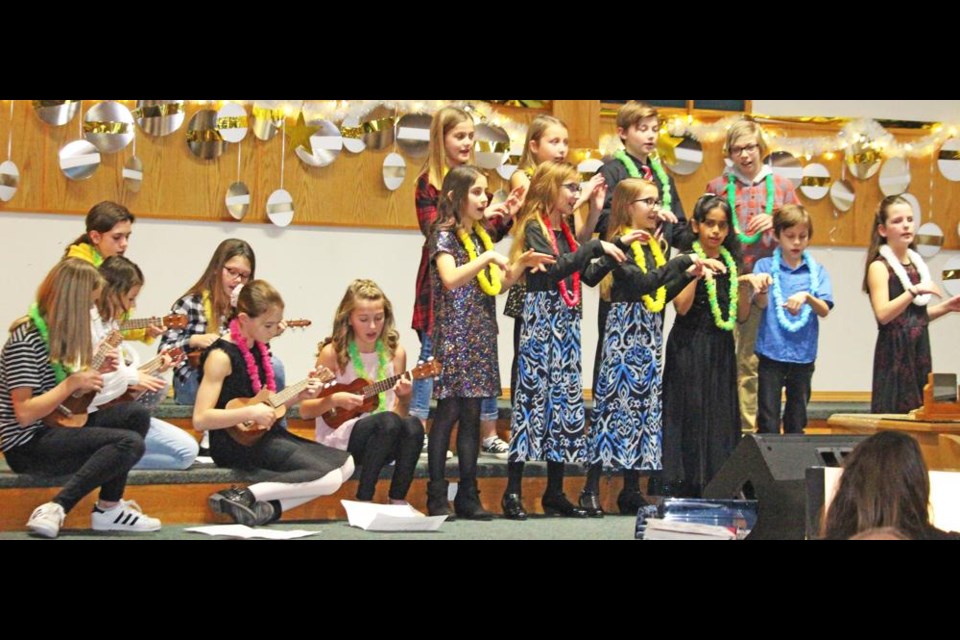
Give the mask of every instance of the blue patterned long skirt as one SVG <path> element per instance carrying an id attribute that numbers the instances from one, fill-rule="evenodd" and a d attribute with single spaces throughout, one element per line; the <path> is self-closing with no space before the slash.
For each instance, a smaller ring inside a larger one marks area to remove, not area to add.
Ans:
<path id="1" fill-rule="evenodd" d="M 546 292 L 527 292 L 524 302 L 518 359 L 518 377 L 511 421 L 510 461 L 582 462 L 586 460 L 587 446 L 584 428 L 585 413 L 582 394 L 581 355 L 581 319 L 579 309 L 566 306 L 557 290 Z"/>
<path id="2" fill-rule="evenodd" d="M 662 314 L 649 312 L 642 303 L 612 303 L 605 327 L 601 366 L 595 391 L 589 440 L 589 459 L 591 464 L 602 464 L 604 469 L 660 470 L 662 446 Z"/>

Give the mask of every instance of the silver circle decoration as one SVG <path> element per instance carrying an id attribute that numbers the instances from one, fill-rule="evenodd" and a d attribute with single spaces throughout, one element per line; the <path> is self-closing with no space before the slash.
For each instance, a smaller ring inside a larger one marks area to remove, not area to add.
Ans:
<path id="1" fill-rule="evenodd" d="M 696 140 L 688 136 L 684 136 L 682 140 L 674 149 L 675 162 L 671 163 L 664 157 L 664 162 L 672 172 L 678 175 L 689 175 L 695 172 L 701 165 L 703 161 L 703 153 L 701 144 Z"/>
<path id="2" fill-rule="evenodd" d="M 246 184 L 241 181 L 238 181 L 231 184 L 228 188 L 225 198 L 225 205 L 229 213 L 234 219 L 239 220 L 243 219 L 249 210 L 250 200 L 250 193 Z"/>
<path id="3" fill-rule="evenodd" d="M 878 172 L 880 165 L 880 154 L 876 149 L 859 142 L 847 148 L 845 154 L 845 161 L 850 172 L 857 178 L 861 180 L 865 180 L 870 178 Z"/>
<path id="4" fill-rule="evenodd" d="M 960 256 L 955 256 L 946 261 L 942 269 L 941 277 L 943 288 L 950 296 L 960 295 Z"/>
<path id="5" fill-rule="evenodd" d="M 908 190 L 911 178 L 909 161 L 903 158 L 890 158 L 884 162 L 880 170 L 879 179 L 879 187 L 884 196 L 892 196 L 901 194 Z"/>
<path id="6" fill-rule="evenodd" d="M 162 137 L 177 131 L 182 125 L 185 118 L 186 109 L 184 100 L 138 100 L 133 115 L 137 124 L 146 134 L 157 137 Z"/>
<path id="7" fill-rule="evenodd" d="M 80 109 L 81 105 L 81 100 L 32 100 L 35 112 L 40 119 L 48 124 L 56 126 L 61 126 L 68 123 L 74 118 Z"/>
<path id="8" fill-rule="evenodd" d="M 328 120 L 316 120 L 309 123 L 310 127 L 318 127 L 317 131 L 310 136 L 309 140 L 312 152 L 309 152 L 301 146 L 295 147 L 295 152 L 301 161 L 310 166 L 317 167 L 323 167 L 332 164 L 340 154 L 343 146 L 343 139 L 337 126 Z"/>
<path id="9" fill-rule="evenodd" d="M 255 136 L 259 139 L 265 141 L 271 140 L 277 133 L 283 121 L 284 116 L 282 108 L 279 105 L 278 101 L 272 100 L 270 101 L 255 101 L 253 105 L 251 117 L 251 127 Z"/>
<path id="10" fill-rule="evenodd" d="M 270 194 L 267 200 L 266 209 L 267 216 L 273 224 L 282 227 L 288 226 L 292 221 L 294 213 L 293 200 L 291 194 L 287 191 L 283 189 L 279 189 Z"/>
<path id="11" fill-rule="evenodd" d="M 831 177 L 827 167 L 818 163 L 812 163 L 807 165 L 803 168 L 801 181 L 799 189 L 804 196 L 811 200 L 819 200 L 824 198 L 829 193 Z"/>
<path id="12" fill-rule="evenodd" d="M 474 144 L 475 161 L 478 166 L 485 169 L 495 169 L 503 164 L 509 152 L 510 146 L 509 134 L 501 127 L 483 123 L 476 126 Z"/>
<path id="13" fill-rule="evenodd" d="M 0 164 L 0 201 L 9 202 L 14 196 L 18 188 L 19 182 L 19 172 L 18 168 L 14 162 L 8 160 Z"/>
<path id="14" fill-rule="evenodd" d="M 428 153 L 432 117 L 428 114 L 417 113 L 403 115 L 397 123 L 396 143 L 409 156 L 415 158 L 423 157 Z"/>
<path id="15" fill-rule="evenodd" d="M 512 177 L 513 173 L 517 170 L 520 158 L 523 152 L 523 142 L 518 141 L 514 142 L 512 140 L 507 157 L 503 164 L 497 167 L 497 172 L 503 180 L 508 180 Z"/>
<path id="16" fill-rule="evenodd" d="M 115 101 L 106 101 L 95 105 L 88 110 L 84 117 L 84 138 L 93 144 L 102 153 L 108 154 L 120 151 L 126 147 L 133 139 L 135 134 L 133 116 L 127 107 Z"/>
<path id="17" fill-rule="evenodd" d="M 353 116 L 349 116 L 342 121 L 340 129 L 343 140 L 343 147 L 348 151 L 352 153 L 360 153 L 366 149 L 366 144 L 364 138 L 364 128 L 358 117 Z"/>
<path id="18" fill-rule="evenodd" d="M 589 158 L 577 164 L 577 169 L 580 175 L 581 184 L 586 184 L 596 173 L 603 165 L 603 160 L 596 158 Z"/>
<path id="19" fill-rule="evenodd" d="M 375 150 L 383 150 L 394 143 L 396 134 L 395 129 L 396 119 L 393 117 L 384 117 L 378 119 L 370 120 L 362 123 L 363 129 L 363 140 L 367 148 Z"/>
<path id="20" fill-rule="evenodd" d="M 216 124 L 216 128 L 223 140 L 229 143 L 239 143 L 244 139 L 249 130 L 249 124 L 246 110 L 242 105 L 234 103 L 229 103 L 224 105 L 217 113 Z"/>
<path id="21" fill-rule="evenodd" d="M 919 227 L 915 238 L 917 245 L 917 252 L 926 259 L 934 256 L 939 253 L 943 245 L 944 239 L 944 234 L 942 230 L 936 223 L 928 222 Z"/>
<path id="22" fill-rule="evenodd" d="M 125 189 L 132 192 L 138 192 L 141 188 L 143 177 L 143 165 L 140 159 L 135 156 L 131 156 L 125 163 L 122 172 L 123 181 Z"/>
<path id="23" fill-rule="evenodd" d="M 773 174 L 789 180 L 796 189 L 802 184 L 803 174 L 802 162 L 787 151 L 776 151 L 769 154 L 764 160 L 764 163 L 770 164 Z"/>
<path id="24" fill-rule="evenodd" d="M 60 168 L 66 177 L 72 180 L 85 180 L 94 174 L 101 163 L 101 155 L 99 151 L 93 144 L 86 140 L 75 140 L 61 147 L 58 154 Z"/>
<path id="25" fill-rule="evenodd" d="M 217 112 L 210 109 L 204 109 L 196 112 L 190 120 L 186 137 L 188 148 L 196 157 L 207 160 L 216 158 L 223 154 L 227 144 L 221 137 L 216 128 L 217 118 Z"/>
<path id="26" fill-rule="evenodd" d="M 390 190 L 394 191 L 400 187 L 404 180 L 406 169 L 406 162 L 400 154 L 393 152 L 386 156 L 383 163 L 383 178 L 385 186 Z"/>
<path id="27" fill-rule="evenodd" d="M 940 173 L 949 181 L 960 181 L 960 138 L 950 138 L 944 142 L 938 154 L 938 160 L 937 162 Z"/>
<path id="28" fill-rule="evenodd" d="M 851 183 L 847 180 L 837 180 L 832 185 L 829 190 L 831 202 L 838 211 L 845 212 L 850 210 L 855 200 L 855 193 Z"/>
<path id="29" fill-rule="evenodd" d="M 916 229 L 921 225 L 922 215 L 922 209 L 919 200 L 913 195 L 909 193 L 903 193 L 899 196 L 903 198 L 910 204 L 914 214 L 914 225 Z"/>

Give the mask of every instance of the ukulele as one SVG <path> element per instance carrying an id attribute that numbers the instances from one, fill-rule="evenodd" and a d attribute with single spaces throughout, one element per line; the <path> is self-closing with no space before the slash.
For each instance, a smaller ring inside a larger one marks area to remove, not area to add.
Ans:
<path id="1" fill-rule="evenodd" d="M 322 367 L 309 377 L 278 392 L 272 392 L 264 386 L 257 395 L 251 398 L 236 398 L 227 402 L 225 409 L 236 409 L 260 403 L 266 403 L 274 409 L 276 419 L 282 418 L 286 413 L 287 408 L 285 403 L 305 389 L 310 379 L 315 378 L 320 380 L 321 384 L 327 384 L 335 380 L 336 376 L 328 369 Z M 226 429 L 227 433 L 238 443 L 244 446 L 251 446 L 261 439 L 271 427 L 258 424 L 250 420 Z"/>
<path id="2" fill-rule="evenodd" d="M 199 369 L 200 365 L 200 357 L 204 350 L 202 349 L 198 349 L 187 353 L 187 358 L 188 366 L 192 369 Z M 312 321 L 308 319 L 296 319 L 292 320 L 285 320 L 287 328 L 302 328 L 309 327 L 312 323 Z"/>
<path id="3" fill-rule="evenodd" d="M 42 419 L 45 424 L 52 427 L 61 427 L 78 428 L 84 426 L 88 419 L 87 409 L 97 392 L 92 390 L 87 392 L 79 391 L 74 393 L 65 400 L 50 414 Z M 123 339 L 120 331 L 112 331 L 100 345 L 92 360 L 89 368 L 95 370 L 100 368 L 110 351 L 120 345 Z"/>
<path id="4" fill-rule="evenodd" d="M 120 331 L 143 329 L 149 326 L 161 326 L 167 329 L 184 329 L 187 325 L 187 316 L 183 314 L 171 314 L 161 317 L 140 318 L 124 320 L 120 322 Z"/>
<path id="5" fill-rule="evenodd" d="M 442 371 L 442 366 L 439 361 L 431 359 L 406 372 L 372 383 L 362 378 L 358 378 L 346 384 L 341 383 L 330 385 L 320 391 L 317 398 L 327 396 L 340 391 L 346 392 L 363 396 L 364 400 L 362 405 L 354 409 L 334 408 L 322 414 L 323 419 L 331 429 L 336 429 L 346 421 L 363 414 L 371 412 L 377 407 L 379 400 L 379 393 L 390 390 L 400 378 L 409 373 L 412 380 L 416 380 L 438 376 Z"/>
<path id="6" fill-rule="evenodd" d="M 167 387 L 157 391 L 148 391 L 144 389 L 128 388 L 126 392 L 117 398 L 103 405 L 103 407 L 108 407 L 125 402 L 136 401 L 151 409 L 155 406 L 164 398 Z M 182 361 L 186 356 L 183 350 L 178 347 L 162 352 L 142 365 L 137 369 L 153 377 L 163 365 L 163 356 L 168 355 L 172 361 L 172 366 Z"/>

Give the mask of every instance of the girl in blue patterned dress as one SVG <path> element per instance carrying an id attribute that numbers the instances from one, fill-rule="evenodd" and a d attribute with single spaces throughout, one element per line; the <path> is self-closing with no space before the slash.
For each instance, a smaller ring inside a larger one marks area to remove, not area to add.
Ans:
<path id="1" fill-rule="evenodd" d="M 500 395 L 500 383 L 497 356 L 497 328 L 494 296 L 511 285 L 524 268 L 540 268 L 554 260 L 550 255 L 525 252 L 511 264 L 506 257 L 496 252 L 484 222 L 486 217 L 503 214 L 498 209 L 507 205 L 488 208 L 487 181 L 479 169 L 471 166 L 453 168 L 444 178 L 440 193 L 437 219 L 431 227 L 429 245 L 434 320 L 432 339 L 435 357 L 444 369 L 434 384 L 434 396 L 438 402 L 428 446 L 428 510 L 431 515 L 449 515 L 445 474 L 446 454 L 453 425 L 459 421 L 457 444 L 460 484 L 454 504 L 457 516 L 469 519 L 489 520 L 492 516 L 480 503 L 476 482 L 481 402 L 483 398 Z"/>
<path id="2" fill-rule="evenodd" d="M 639 488 L 640 471 L 660 470 L 662 421 L 661 400 L 662 377 L 663 309 L 687 284 L 701 275 L 705 264 L 712 269 L 723 270 L 722 264 L 713 260 L 702 261 L 695 253 L 681 255 L 667 262 L 661 245 L 653 236 L 658 224 L 659 190 L 652 181 L 630 177 L 618 183 L 613 196 L 607 237 L 623 250 L 628 258 L 621 264 L 606 256 L 588 266 L 582 281 L 594 286 L 604 277 L 612 278 L 611 305 L 602 340 L 603 347 L 589 437 L 589 467 L 585 489 L 580 497 L 580 505 L 591 516 L 603 516 L 599 498 L 600 477 L 603 469 L 623 471 L 624 485 L 616 501 L 622 514 L 634 514 L 645 502 Z M 623 244 L 620 234 L 632 234 L 641 236 L 631 245 Z"/>
<path id="3" fill-rule="evenodd" d="M 516 256 L 531 249 L 556 256 L 556 263 L 540 272 L 527 274 L 518 357 L 518 377 L 512 413 L 507 488 L 501 502 L 505 517 L 522 520 L 528 517 L 521 502 L 521 484 L 525 460 L 547 460 L 548 484 L 541 503 L 546 513 L 585 518 L 587 512 L 569 503 L 563 492 L 564 462 L 581 462 L 586 459 L 587 443 L 584 433 L 584 409 L 582 397 L 580 314 L 578 307 L 580 295 L 580 276 L 590 260 L 608 254 L 620 262 L 624 259 L 624 252 L 611 243 L 595 239 L 579 245 L 564 218 L 570 216 L 581 192 L 579 173 L 571 164 L 549 161 L 538 165 L 517 223 L 516 239 L 510 254 Z M 593 189 L 591 207 L 600 206 L 606 194 L 606 185 L 598 182 Z"/>

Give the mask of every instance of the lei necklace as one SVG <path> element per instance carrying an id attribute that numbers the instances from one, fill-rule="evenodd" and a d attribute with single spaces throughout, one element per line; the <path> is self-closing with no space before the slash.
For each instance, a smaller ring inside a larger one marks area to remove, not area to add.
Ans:
<path id="1" fill-rule="evenodd" d="M 733 227 L 738 237 L 743 244 L 754 244 L 763 234 L 763 232 L 759 232 L 753 235 L 749 236 L 742 232 L 739 226 L 738 216 L 736 213 L 736 195 L 735 178 L 733 173 L 728 173 L 727 195 L 729 204 L 733 215 Z M 774 184 L 774 177 L 771 172 L 765 179 L 766 200 L 765 209 L 765 214 L 770 215 L 773 209 L 775 189 Z"/>
<path id="2" fill-rule="evenodd" d="M 773 253 L 771 270 L 772 290 L 778 323 L 784 330 L 794 333 L 806 326 L 812 313 L 812 307 L 808 304 L 803 307 L 798 320 L 791 320 L 787 317 L 784 305 L 784 299 L 780 281 L 780 270 L 781 248 L 777 247 Z M 818 291 L 820 283 L 819 277 L 820 273 L 812 257 L 805 250 L 802 255 L 802 261 L 806 263 L 810 272 L 810 292 Z"/>
<path id="3" fill-rule="evenodd" d="M 348 346 L 348 352 L 356 374 L 358 378 L 365 378 L 368 376 L 355 341 L 351 340 Z M 378 365 L 377 374 L 375 382 L 385 379 L 388 361 L 387 353 L 382 341 L 379 337 L 375 344 L 376 351 L 378 359 Z M 372 413 L 382 412 L 386 410 L 386 395 L 384 391 L 378 394 L 378 406 Z"/>
<path id="4" fill-rule="evenodd" d="M 561 279 L 558 284 L 558 287 L 561 297 L 567 306 L 571 308 L 575 307 L 580 303 L 581 293 L 580 273 L 575 271 L 572 275 L 573 289 L 572 296 L 568 291 L 565 280 Z M 545 215 L 541 214 L 541 219 L 547 230 L 547 236 L 550 242 L 555 255 L 560 256 L 560 252 L 558 246 L 549 218 Z M 567 224 L 561 217 L 561 229 L 565 236 L 571 251 L 575 251 L 578 246 Z"/>
<path id="5" fill-rule="evenodd" d="M 880 254 L 890 266 L 894 273 L 898 278 L 905 292 L 913 286 L 904 267 L 888 244 L 882 244 L 879 249 Z M 907 254 L 911 262 L 916 269 L 920 277 L 920 284 L 932 282 L 929 269 L 919 254 L 911 249 L 907 248 Z M 927 305 L 931 298 L 932 294 L 926 294 L 918 295 L 913 299 L 912 303 L 918 306 L 923 306 Z"/>
<path id="6" fill-rule="evenodd" d="M 672 211 L 672 198 L 671 191 L 669 187 L 669 179 L 662 165 L 656 156 L 650 156 L 649 159 L 651 167 L 662 185 L 662 209 Z M 614 153 L 614 158 L 623 163 L 630 177 L 635 178 L 643 178 L 633 160 L 625 151 L 621 149 Z"/>
<path id="7" fill-rule="evenodd" d="M 655 299 L 648 294 L 644 294 L 642 297 L 646 309 L 652 313 L 658 313 L 662 311 L 666 302 L 666 285 L 657 288 Z M 640 242 L 637 240 L 630 245 L 634 255 L 634 260 L 637 265 L 644 274 L 648 272 L 646 261 Z M 659 244 L 652 236 L 646 245 L 650 247 L 654 260 L 655 266 L 658 268 L 662 267 L 666 261 Z M 626 234 L 632 230 L 625 230 Z"/>
<path id="8" fill-rule="evenodd" d="M 495 264 L 489 264 L 490 275 L 488 279 L 485 269 L 481 269 L 476 276 L 482 291 L 488 295 L 495 296 L 500 293 L 502 285 L 500 277 L 500 267 Z M 461 228 L 457 227 L 456 232 L 459 239 L 466 251 L 471 262 L 478 258 L 476 247 L 469 235 Z M 472 228 L 482 242 L 485 250 L 493 250 L 493 244 L 489 235 L 480 223 L 476 222 Z"/>
<path id="9" fill-rule="evenodd" d="M 35 326 L 43 341 L 49 354 L 50 349 L 49 340 L 49 333 L 47 325 L 45 321 L 39 312 L 38 303 L 31 304 L 28 310 L 28 315 Z M 58 384 L 67 377 L 69 369 L 63 365 L 61 361 L 51 361 L 50 363 L 54 371 L 56 380 Z"/>
<path id="10" fill-rule="evenodd" d="M 260 393 L 262 386 L 258 369 L 252 353 L 240 331 L 238 318 L 234 318 L 229 324 L 230 335 L 233 342 L 238 347 L 245 362 L 254 394 Z M 276 382 L 268 348 L 264 343 L 255 340 L 255 345 L 259 350 L 263 367 L 266 377 L 266 387 L 271 391 L 276 391 Z"/>
<path id="11" fill-rule="evenodd" d="M 707 289 L 709 302 L 715 325 L 725 331 L 732 331 L 736 324 L 739 292 L 738 273 L 736 263 L 733 257 L 725 247 L 720 246 L 720 255 L 727 267 L 729 279 L 729 292 L 728 315 L 727 319 L 723 321 L 717 298 L 716 282 L 715 278 L 708 279 L 705 283 Z M 693 249 L 702 260 L 707 258 L 699 240 L 693 243 Z"/>

